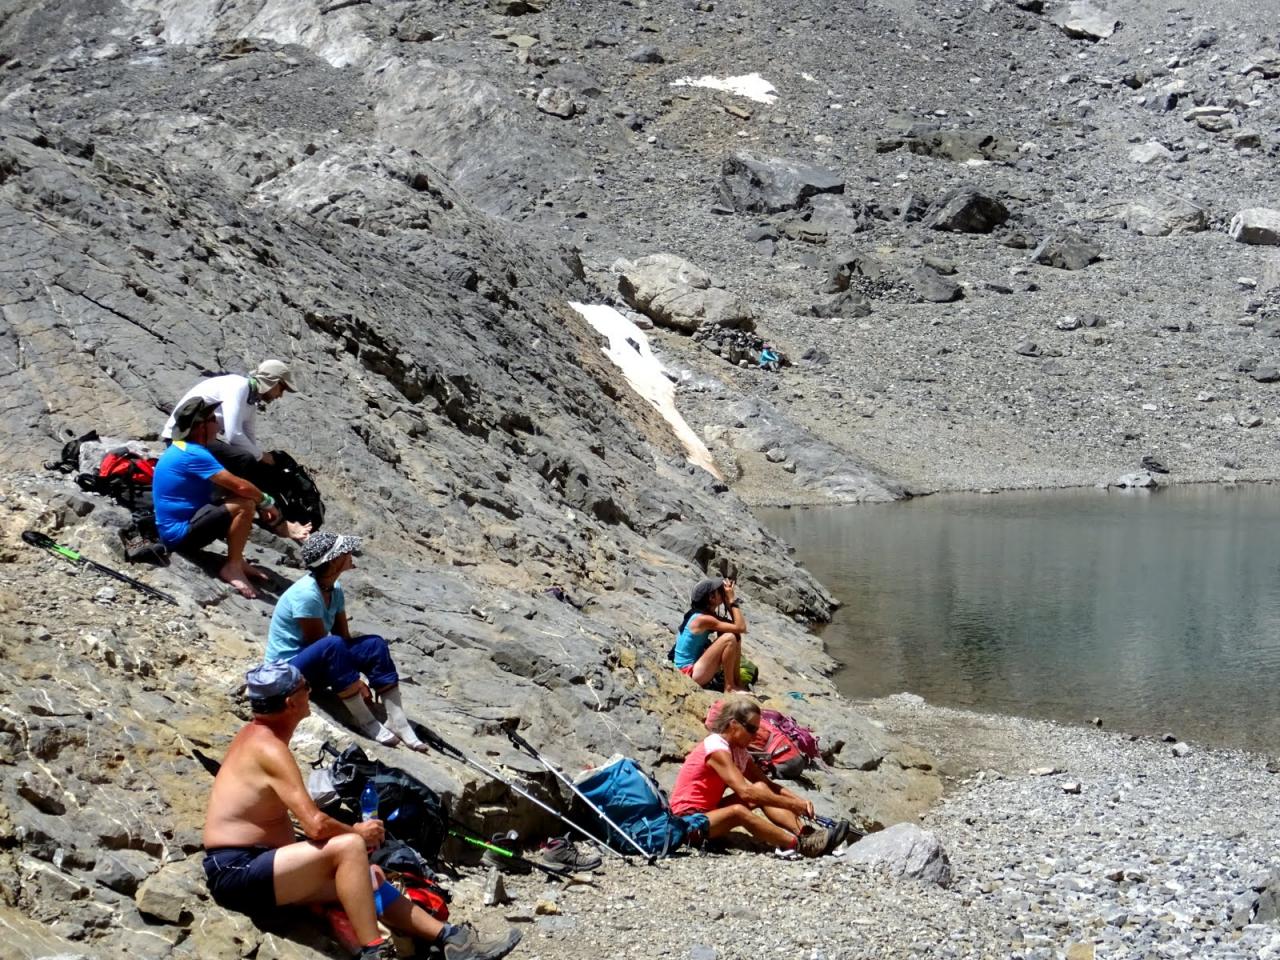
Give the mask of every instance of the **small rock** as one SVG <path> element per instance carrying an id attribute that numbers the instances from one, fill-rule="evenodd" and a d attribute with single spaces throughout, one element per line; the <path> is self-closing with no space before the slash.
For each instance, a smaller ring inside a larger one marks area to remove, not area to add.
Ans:
<path id="1" fill-rule="evenodd" d="M 1141 466 L 1145 469 L 1155 473 L 1165 474 L 1169 473 L 1169 469 L 1159 460 L 1155 457 L 1149 454 L 1143 456 L 1141 460 Z"/>
<path id="2" fill-rule="evenodd" d="M 555 901 L 547 899 L 538 899 L 535 904 L 535 914 L 543 916 L 554 916 L 560 914 L 560 909 L 558 905 Z"/>
<path id="3" fill-rule="evenodd" d="M 1130 160 L 1140 165 L 1147 165 L 1157 162 L 1171 160 L 1174 156 L 1172 152 L 1161 143 L 1154 141 L 1149 141 L 1132 148 L 1129 153 Z"/>
<path id="4" fill-rule="evenodd" d="M 1096 42 L 1111 37 L 1119 25 L 1119 21 L 1088 2 L 1073 2 L 1054 17 L 1054 22 L 1068 37 Z"/>
<path id="5" fill-rule="evenodd" d="M 1041 766 L 1029 770 L 1027 775 L 1041 777 L 1053 775 L 1063 772 L 1061 769 L 1055 766 Z"/>
<path id="6" fill-rule="evenodd" d="M 556 87 L 546 87 L 541 90 L 537 98 L 536 105 L 541 112 L 565 119 L 573 117 L 576 111 L 576 107 L 572 92 L 564 88 Z"/>
<path id="7" fill-rule="evenodd" d="M 1063 232 L 1045 237 L 1033 252 L 1031 258 L 1033 262 L 1055 268 L 1074 271 L 1083 269 L 1101 258 L 1101 248 L 1078 235 L 1068 232 Z"/>
<path id="8" fill-rule="evenodd" d="M 627 59 L 632 62 L 644 64 L 657 64 L 664 63 L 665 60 L 658 48 L 652 45 L 643 45 L 637 47 L 627 54 Z"/>
<path id="9" fill-rule="evenodd" d="M 1075 781 L 1067 781 L 1062 783 L 1061 788 L 1064 794 L 1077 795 L 1081 793 L 1082 787 L 1080 783 Z"/>
<path id="10" fill-rule="evenodd" d="M 1188 756 L 1191 752 L 1189 745 L 1184 742 L 1179 741 L 1171 746 L 1171 754 L 1175 757 L 1183 757 Z"/>
<path id="11" fill-rule="evenodd" d="M 1014 352 L 1020 355 L 1030 357 L 1039 357 L 1043 355 L 1042 347 L 1032 341 L 1028 340 L 1021 342 L 1014 347 Z"/>
<path id="12" fill-rule="evenodd" d="M 779 463 L 784 462 L 787 458 L 786 452 L 779 448 L 770 448 L 765 455 L 767 460 L 772 463 Z"/>

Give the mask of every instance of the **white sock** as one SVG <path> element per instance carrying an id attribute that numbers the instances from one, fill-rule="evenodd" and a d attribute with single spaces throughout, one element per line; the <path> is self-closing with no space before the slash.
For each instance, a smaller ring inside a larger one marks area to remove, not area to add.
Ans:
<path id="1" fill-rule="evenodd" d="M 347 707 L 355 722 L 357 729 L 366 736 L 386 746 L 393 746 L 398 743 L 399 738 L 379 722 L 372 714 L 362 696 L 358 695 L 342 699 L 342 703 Z"/>
<path id="2" fill-rule="evenodd" d="M 418 749 L 424 746 L 415 733 L 404 711 L 401 698 L 401 692 L 398 685 L 380 693 L 386 709 L 387 717 L 387 725 L 409 748 Z"/>

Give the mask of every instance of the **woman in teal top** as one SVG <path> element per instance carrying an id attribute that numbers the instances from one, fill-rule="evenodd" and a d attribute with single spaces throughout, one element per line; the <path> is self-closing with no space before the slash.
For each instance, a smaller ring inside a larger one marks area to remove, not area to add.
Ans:
<path id="1" fill-rule="evenodd" d="M 735 581 L 726 579 L 714 578 L 701 581 L 694 588 L 691 595 L 691 609 L 686 613 L 675 647 L 675 666 L 701 687 L 705 687 L 719 672 L 723 672 L 726 694 L 742 691 L 739 674 L 741 655 L 741 639 L 747 628 L 745 617 L 735 596 Z M 728 619 L 722 619 L 717 610 L 722 606 Z"/>

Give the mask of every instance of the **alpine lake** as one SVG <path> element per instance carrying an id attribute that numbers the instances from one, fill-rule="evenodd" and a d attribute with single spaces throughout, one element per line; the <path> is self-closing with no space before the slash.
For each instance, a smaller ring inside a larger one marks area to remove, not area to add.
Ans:
<path id="1" fill-rule="evenodd" d="M 1170 733 L 1191 743 L 1270 754 L 1280 748 L 1280 486 L 1171 486 L 1151 493 L 1095 490 L 936 495 L 892 504 L 759 510 L 759 519 L 793 546 L 797 556 L 843 603 L 831 622 L 819 631 L 829 653 L 843 665 L 834 680 L 845 695 L 858 700 L 908 691 L 941 706 L 1086 724 L 1099 717 L 1107 729 L 1154 737 Z"/>

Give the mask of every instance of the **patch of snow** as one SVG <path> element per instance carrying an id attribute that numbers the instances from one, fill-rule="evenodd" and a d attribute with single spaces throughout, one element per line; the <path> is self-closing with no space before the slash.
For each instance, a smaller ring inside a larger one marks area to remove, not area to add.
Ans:
<path id="1" fill-rule="evenodd" d="M 609 339 L 609 348 L 603 352 L 618 367 L 633 390 L 653 406 L 670 425 L 676 436 L 686 448 L 689 461 L 721 479 L 710 452 L 676 408 L 674 399 L 675 387 L 665 374 L 660 362 L 653 354 L 646 335 L 641 329 L 611 306 L 569 303 L 598 333 Z"/>
<path id="2" fill-rule="evenodd" d="M 689 77 L 680 78 L 672 82 L 671 86 L 691 86 L 712 89 L 744 97 L 760 103 L 773 104 L 777 99 L 776 88 L 756 72 L 747 75 L 723 78 L 706 75 L 699 78 Z"/>

